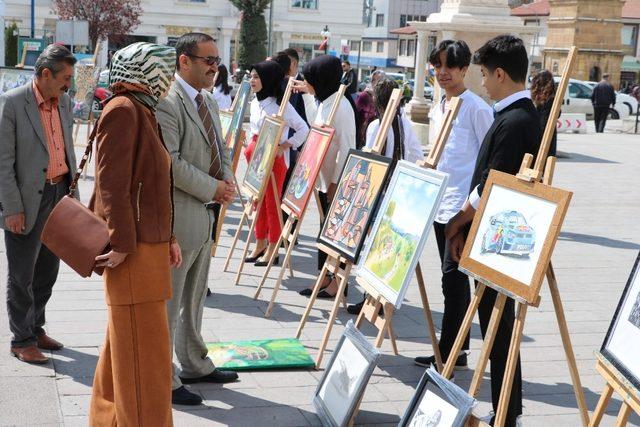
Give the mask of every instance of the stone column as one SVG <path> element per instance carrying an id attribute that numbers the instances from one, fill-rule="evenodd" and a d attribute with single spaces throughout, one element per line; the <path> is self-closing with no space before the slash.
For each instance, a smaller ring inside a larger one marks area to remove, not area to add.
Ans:
<path id="1" fill-rule="evenodd" d="M 428 36 L 428 32 L 423 30 L 417 30 L 416 61 L 413 96 L 408 105 L 407 112 L 413 122 L 426 123 L 428 110 L 427 101 L 424 96 L 424 84 L 427 60 Z"/>
<path id="2" fill-rule="evenodd" d="M 231 56 L 231 42 L 233 35 L 233 30 L 224 28 L 220 33 L 220 39 L 218 42 L 219 51 L 222 58 L 222 63 L 228 67 L 229 72 L 231 72 L 230 66 L 233 59 Z"/>
<path id="3" fill-rule="evenodd" d="M 0 0 L 0 66 L 5 66 L 5 18 L 4 20 L 5 12 L 5 2 L 2 0 Z"/>

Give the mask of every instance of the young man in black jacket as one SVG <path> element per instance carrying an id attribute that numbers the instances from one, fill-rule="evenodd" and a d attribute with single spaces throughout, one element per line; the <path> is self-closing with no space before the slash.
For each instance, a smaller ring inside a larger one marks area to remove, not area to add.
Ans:
<path id="1" fill-rule="evenodd" d="M 525 84 L 528 65 L 527 53 L 522 40 L 512 35 L 502 35 L 490 40 L 474 54 L 473 62 L 480 66 L 483 78 L 483 85 L 492 99 L 498 102 L 494 103 L 495 119 L 485 137 L 479 152 L 470 187 L 470 195 L 460 212 L 453 217 L 446 226 L 445 234 L 450 243 L 452 259 L 458 261 L 462 252 L 469 227 L 479 203 L 489 172 L 493 169 L 512 174 L 518 173 L 523 158 L 526 153 L 536 154 L 541 141 L 541 134 L 539 114 L 525 89 Z M 491 364 L 491 387 L 494 412 L 497 410 L 514 322 L 514 300 L 508 297 L 490 356 Z M 515 426 L 517 417 L 522 414 L 522 384 L 520 364 L 518 360 L 509 402 L 505 426 Z M 485 336 L 497 294 L 494 289 L 486 288 L 478 310 L 482 335 Z"/>

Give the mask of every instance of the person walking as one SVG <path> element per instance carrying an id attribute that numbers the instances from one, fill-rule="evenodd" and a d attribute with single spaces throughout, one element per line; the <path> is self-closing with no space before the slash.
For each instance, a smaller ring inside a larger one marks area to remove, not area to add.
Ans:
<path id="1" fill-rule="evenodd" d="M 591 98 L 594 111 L 594 117 L 596 133 L 603 133 L 606 123 L 610 108 L 614 107 L 616 102 L 616 94 L 613 87 L 610 82 L 610 75 L 605 72 L 601 81 L 597 84 L 592 93 Z"/>
<path id="2" fill-rule="evenodd" d="M 66 193 L 76 168 L 72 136 L 73 120 L 71 99 L 66 93 L 71 84 L 76 60 L 72 53 L 63 46 L 49 45 L 36 60 L 34 81 L 0 95 L 0 226 L 4 231 L 4 236 L 8 266 L 7 289 L 7 307 L 11 336 L 10 353 L 23 362 L 40 364 L 47 363 L 48 359 L 40 350 L 61 350 L 63 344 L 48 336 L 43 328 L 45 324 L 45 309 L 58 275 L 60 260 L 40 240 L 41 233 L 52 209 Z"/>
<path id="3" fill-rule="evenodd" d="M 96 258 L 97 266 L 103 267 L 108 318 L 106 337 L 95 372 L 89 414 L 89 426 L 172 426 L 171 389 L 171 357 L 166 302 L 171 296 L 171 267 L 179 267 L 182 260 L 180 247 L 172 233 L 173 217 L 171 159 L 161 137 L 155 115 L 158 102 L 168 91 L 175 67 L 175 50 L 171 47 L 139 42 L 130 45 L 114 53 L 109 75 L 110 87 L 114 95 L 107 103 L 97 124 L 96 140 L 97 144 L 95 186 L 89 207 L 108 224 L 111 251 Z"/>

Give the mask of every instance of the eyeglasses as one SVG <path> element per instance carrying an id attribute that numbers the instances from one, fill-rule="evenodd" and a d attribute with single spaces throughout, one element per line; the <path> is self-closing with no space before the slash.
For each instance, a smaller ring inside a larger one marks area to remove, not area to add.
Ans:
<path id="1" fill-rule="evenodd" d="M 221 57 L 217 56 L 209 56 L 205 57 L 189 54 L 186 55 L 192 58 L 202 59 L 207 65 L 211 66 L 215 64 L 215 65 L 219 65 L 221 61 Z"/>

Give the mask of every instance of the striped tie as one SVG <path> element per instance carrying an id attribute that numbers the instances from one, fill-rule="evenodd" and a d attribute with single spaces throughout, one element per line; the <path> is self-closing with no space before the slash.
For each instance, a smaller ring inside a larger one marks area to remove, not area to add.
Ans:
<path id="1" fill-rule="evenodd" d="M 212 118 L 209 110 L 204 102 L 202 94 L 198 93 L 195 98 L 198 109 L 198 114 L 201 119 L 207 134 L 212 149 L 211 162 L 209 170 L 209 175 L 223 181 L 224 175 L 222 168 L 221 158 L 217 141 L 217 136 L 214 129 L 213 119 Z"/>

